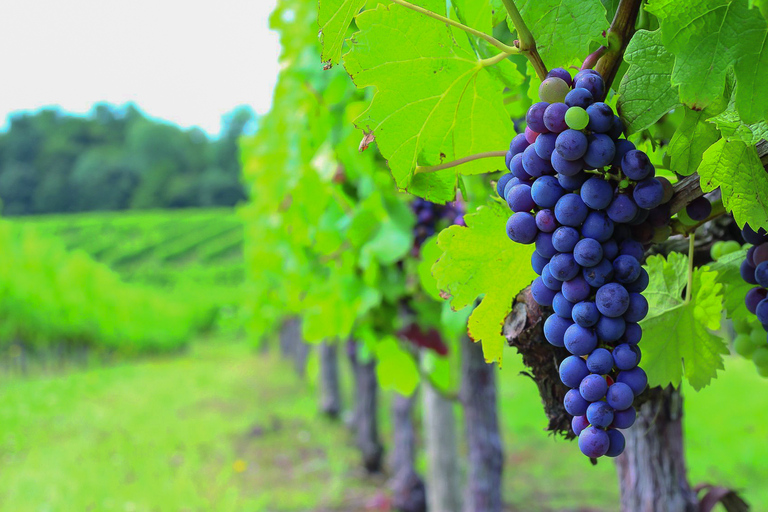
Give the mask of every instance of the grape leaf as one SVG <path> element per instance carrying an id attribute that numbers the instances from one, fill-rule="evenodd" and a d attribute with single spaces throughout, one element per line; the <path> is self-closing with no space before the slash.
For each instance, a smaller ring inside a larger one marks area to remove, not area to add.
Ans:
<path id="1" fill-rule="evenodd" d="M 321 59 L 336 65 L 340 59 L 344 40 L 349 25 L 365 4 L 367 0 L 319 0 L 318 11 L 318 21 L 323 49 Z"/>
<path id="2" fill-rule="evenodd" d="M 728 70 L 734 68 L 737 84 L 736 106 L 741 117 L 749 123 L 765 118 L 768 113 L 768 50 L 766 43 L 768 36 L 768 25 L 758 10 L 750 10 L 743 0 L 654 0 L 647 5 L 648 11 L 661 19 L 662 40 L 669 51 L 675 55 L 675 63 L 672 75 L 672 86 L 679 86 L 680 99 L 692 108 L 701 110 L 723 94 Z"/>
<path id="3" fill-rule="evenodd" d="M 432 267 L 439 259 L 442 253 L 437 243 L 437 237 L 433 236 L 424 241 L 421 247 L 420 254 L 420 259 L 418 265 L 418 272 L 421 288 L 431 297 L 436 300 L 442 300 L 436 279 L 432 274 Z"/>
<path id="4" fill-rule="evenodd" d="M 619 87 L 620 97 L 618 103 L 621 116 L 630 134 L 641 131 L 658 121 L 662 116 L 679 104 L 677 89 L 672 87 L 670 80 L 675 57 L 667 51 L 661 41 L 661 30 L 650 32 L 646 30 L 640 30 L 632 37 L 625 54 L 625 59 L 629 64 L 629 69 L 623 78 Z"/>
<path id="5" fill-rule="evenodd" d="M 753 145 L 762 139 L 768 138 L 768 124 L 765 120 L 761 120 L 755 123 L 748 124 L 742 121 L 736 109 L 735 102 L 732 100 L 727 109 L 708 121 L 715 124 L 724 138 L 730 141 L 739 140 L 748 144 Z"/>
<path id="6" fill-rule="evenodd" d="M 481 303 L 474 310 L 469 319 L 469 335 L 476 341 L 481 341 L 486 362 L 501 361 L 505 340 L 501 334 L 504 319 L 511 309 L 513 300 L 518 293 L 531 283 L 536 276 L 531 267 L 530 258 L 534 249 L 533 245 L 520 245 L 509 240 L 506 235 L 506 222 L 509 212 L 498 202 L 480 208 L 474 213 L 465 216 L 467 227 L 453 226 L 441 232 L 437 242 L 443 254 L 432 270 L 440 289 L 451 296 L 451 306 L 456 310 L 462 309 L 473 303 L 479 296 L 484 295 Z"/>
<path id="7" fill-rule="evenodd" d="M 412 193 L 440 203 L 453 199 L 458 178 L 457 169 L 466 174 L 484 173 L 495 168 L 484 159 L 436 172 L 414 174 L 415 167 L 440 164 L 476 153 L 504 150 L 514 134 L 513 125 L 505 111 L 502 94 L 503 86 L 484 68 L 489 62 L 478 59 L 466 37 L 454 37 L 454 32 L 444 24 L 397 5 L 379 5 L 376 9 L 366 10 L 356 18 L 360 30 L 352 39 L 352 50 L 344 56 L 345 66 L 358 87 L 374 86 L 376 91 L 370 106 L 356 121 L 357 126 L 367 132 L 373 131 L 380 151 L 387 160 L 398 187 L 406 189 Z M 523 82 L 523 76 L 517 73 L 518 84 Z"/>
<path id="8" fill-rule="evenodd" d="M 729 353 L 725 341 L 710 332 L 720 328 L 723 285 L 718 282 L 718 274 L 705 267 L 694 270 L 691 301 L 685 302 L 682 297 L 683 291 L 687 284 L 688 258 L 680 253 L 671 253 L 666 261 L 661 255 L 648 258 L 647 269 L 651 280 L 644 294 L 649 302 L 650 314 L 641 324 L 643 328 L 643 368 L 647 372 L 650 386 L 679 386 L 684 375 L 693 388 L 698 390 L 709 384 L 712 378 L 716 377 L 718 369 L 724 369 L 722 355 Z"/>
<path id="9" fill-rule="evenodd" d="M 753 226 L 763 226 L 768 224 L 768 175 L 762 165 L 754 147 L 743 142 L 720 139 L 704 152 L 702 161 L 698 168 L 702 191 L 708 192 L 720 187 L 725 208 L 732 213 L 737 224 L 742 228 L 746 222 Z"/>
<path id="10" fill-rule="evenodd" d="M 668 151 L 671 161 L 671 169 L 680 175 L 689 176 L 696 171 L 701 162 L 704 151 L 720 138 L 717 128 L 706 120 L 710 115 L 707 110 L 697 111 L 685 107 L 685 112 L 683 120 L 670 141 Z"/>
<path id="11" fill-rule="evenodd" d="M 590 43 L 594 41 L 605 42 L 601 35 L 609 27 L 605 8 L 600 0 L 525 0 L 516 2 L 524 21 L 536 40 L 538 52 L 549 67 L 562 67 L 574 59 L 582 60 L 589 53 Z M 510 20 L 509 27 L 511 31 L 515 30 Z"/>
<path id="12" fill-rule="evenodd" d="M 766 18 L 768 18 L 768 0 L 749 0 L 749 4 L 750 8 L 755 7 L 759 9 L 762 15 Z"/>
<path id="13" fill-rule="evenodd" d="M 396 338 L 390 335 L 382 337 L 378 342 L 373 345 L 377 362 L 376 369 L 377 378 L 382 389 L 395 391 L 404 396 L 409 396 L 415 391 L 420 379 L 419 371 L 413 358 L 401 348 Z"/>

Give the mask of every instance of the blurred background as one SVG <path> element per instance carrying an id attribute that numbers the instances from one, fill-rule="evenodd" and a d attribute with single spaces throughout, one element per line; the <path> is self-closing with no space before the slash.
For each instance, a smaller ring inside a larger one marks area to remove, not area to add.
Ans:
<path id="1" fill-rule="evenodd" d="M 258 326 L 265 319 L 253 313 L 247 266 L 258 267 L 264 262 L 245 253 L 248 223 L 261 222 L 243 206 L 257 201 L 242 162 L 270 110 L 284 51 L 268 22 L 275 0 L 221 0 L 217 2 L 78 0 L 2 0 L 0 8 L 0 202 L 0 511 L 321 511 L 394 510 L 389 470 L 366 472 L 349 428 L 356 391 L 353 369 L 339 352 L 339 422 L 318 413 L 320 361 L 315 347 L 286 358 L 286 350 L 295 351 L 301 335 L 289 320 L 265 339 Z M 619 510 L 615 466 L 605 460 L 593 468 L 571 443 L 549 437 L 534 381 L 522 375 L 523 363 L 511 352 L 498 376 L 499 415 L 504 448 L 503 492 L 507 511 Z M 752 463 L 768 456 L 763 428 L 768 414 L 731 398 L 768 389 L 746 359 L 728 359 L 726 375 L 704 391 L 686 395 L 686 446 L 692 482 L 711 481 L 745 490 L 756 510 L 768 510 L 767 474 Z M 359 112 L 361 99 L 340 70 L 327 88 L 313 91 Z M 398 395 L 385 390 L 378 411 L 382 440 L 390 446 L 394 427 L 389 411 Z M 322 71 L 317 48 L 311 48 L 306 82 Z M 347 147 L 355 156 L 360 135 L 348 121 Z M 316 38 L 318 28 L 300 18 L 304 41 Z M 734 421 L 729 427 L 711 428 L 712 412 Z M 428 462 L 419 449 L 414 468 L 424 474 Z M 417 408 L 412 416 L 418 432 L 425 418 Z M 273 24 L 295 21 L 284 13 Z M 466 446 L 458 442 L 459 459 L 465 458 Z M 414 441 L 420 448 L 427 442 L 420 433 Z"/>

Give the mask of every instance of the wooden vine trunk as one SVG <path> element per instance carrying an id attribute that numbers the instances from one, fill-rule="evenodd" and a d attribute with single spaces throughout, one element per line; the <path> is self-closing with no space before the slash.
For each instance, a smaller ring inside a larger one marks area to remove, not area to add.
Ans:
<path id="1" fill-rule="evenodd" d="M 379 436 L 377 411 L 378 407 L 378 384 L 376 374 L 376 364 L 373 360 L 363 363 L 358 360 L 355 342 L 351 340 L 348 344 L 348 355 L 353 369 L 355 385 L 355 400 L 354 429 L 356 437 L 356 443 L 361 453 L 364 468 L 370 473 L 377 473 L 381 471 L 384 451 Z"/>
<path id="2" fill-rule="evenodd" d="M 337 343 L 332 343 L 324 342 L 319 346 L 320 374 L 321 412 L 327 416 L 334 419 L 338 418 L 341 411 L 341 400 L 339 378 L 338 355 Z"/>
<path id="3" fill-rule="evenodd" d="M 464 508 L 465 512 L 500 512 L 503 508 L 502 491 L 503 452 L 498 420 L 496 378 L 497 366 L 485 363 L 481 345 L 466 337 L 461 341 L 462 353 L 461 382 L 461 401 L 463 405 L 468 453 L 467 484 Z"/>
<path id="4" fill-rule="evenodd" d="M 429 511 L 454 512 L 461 512 L 462 502 L 460 479 L 459 457 L 457 451 L 456 421 L 453 406 L 453 402 L 445 398 L 432 387 L 429 382 L 424 382 L 422 386 L 425 440 L 428 468 L 427 502 Z"/>
<path id="5" fill-rule="evenodd" d="M 392 499 L 392 507 L 401 512 L 426 512 L 426 494 L 424 482 L 415 470 L 416 434 L 413 421 L 413 411 L 416 395 L 406 396 L 395 393 L 392 402 L 393 431 L 392 474 L 390 485 L 393 494 Z"/>

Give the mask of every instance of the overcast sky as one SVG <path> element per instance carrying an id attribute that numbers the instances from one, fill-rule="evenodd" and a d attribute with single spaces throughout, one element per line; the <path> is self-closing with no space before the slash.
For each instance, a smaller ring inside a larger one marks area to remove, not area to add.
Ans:
<path id="1" fill-rule="evenodd" d="M 186 127 L 199 126 L 213 135 L 219 132 L 221 116 L 238 105 L 247 104 L 260 113 L 268 111 L 278 69 L 277 62 L 279 48 L 276 34 L 268 29 L 267 20 L 276 0 L 220 0 L 203 2 L 170 0 L 0 0 L 0 126 L 4 125 L 9 113 L 57 104 L 66 110 L 84 113 L 98 100 L 122 105 L 131 100 L 150 116 L 166 119 Z"/>

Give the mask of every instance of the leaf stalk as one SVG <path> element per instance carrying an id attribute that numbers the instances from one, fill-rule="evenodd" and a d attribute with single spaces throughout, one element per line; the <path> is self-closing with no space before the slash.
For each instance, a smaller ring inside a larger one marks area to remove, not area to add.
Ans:
<path id="1" fill-rule="evenodd" d="M 535 70 L 539 79 L 544 80 L 547 74 L 547 69 L 538 52 L 535 40 L 532 34 L 528 28 L 513 0 L 502 0 L 510 18 L 519 36 L 518 46 L 521 53 L 525 55 L 531 63 Z"/>
<path id="2" fill-rule="evenodd" d="M 506 155 L 506 151 L 491 151 L 471 155 L 449 162 L 432 166 L 417 166 L 414 172 L 416 174 L 435 172 L 454 167 L 476 160 L 486 158 L 504 157 Z"/>

